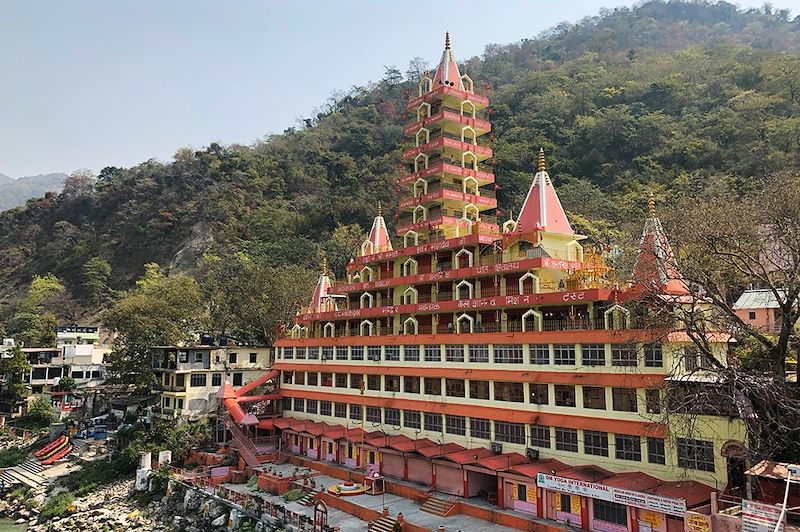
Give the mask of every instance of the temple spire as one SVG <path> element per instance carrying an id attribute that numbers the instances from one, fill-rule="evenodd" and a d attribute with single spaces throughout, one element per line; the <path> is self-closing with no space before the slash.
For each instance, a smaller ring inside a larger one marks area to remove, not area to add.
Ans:
<path id="1" fill-rule="evenodd" d="M 537 159 L 537 172 L 546 172 L 546 166 L 544 150 L 541 146 L 540 148 Z"/>
<path id="2" fill-rule="evenodd" d="M 633 279 L 636 284 L 652 292 L 676 295 L 688 294 L 689 290 L 682 278 L 678 268 L 677 261 L 660 221 L 656 215 L 654 195 L 651 191 L 648 197 L 648 213 L 640 241 L 637 259 L 634 269 Z"/>
<path id="3" fill-rule="evenodd" d="M 569 235 L 573 235 L 574 231 L 568 220 L 558 197 L 547 170 L 544 151 L 541 147 L 537 155 L 536 172 L 531 187 L 521 208 L 517 220 L 516 232 L 528 234 L 543 230 L 548 232 Z"/>
<path id="4" fill-rule="evenodd" d="M 450 38 L 449 31 L 447 31 L 445 37 L 445 50 L 450 50 L 451 46 L 450 42 Z"/>
<path id="5" fill-rule="evenodd" d="M 322 263 L 322 274 L 327 276 L 328 272 L 327 257 L 325 256 L 323 256 Z"/>
<path id="6" fill-rule="evenodd" d="M 648 204 L 648 214 L 651 219 L 656 217 L 655 210 L 655 203 L 654 194 L 652 191 L 649 193 Z"/>
<path id="7" fill-rule="evenodd" d="M 433 80 L 433 88 L 434 90 L 440 86 L 447 86 L 459 89 L 464 90 L 463 81 L 455 58 L 451 48 L 449 32 L 447 32 L 445 38 L 445 48 L 443 52 Z"/>
<path id="8" fill-rule="evenodd" d="M 367 239 L 362 243 L 361 252 L 362 255 L 368 255 L 394 250 L 388 233 L 385 221 L 382 214 L 382 203 L 379 199 L 377 207 L 377 213 Z"/>

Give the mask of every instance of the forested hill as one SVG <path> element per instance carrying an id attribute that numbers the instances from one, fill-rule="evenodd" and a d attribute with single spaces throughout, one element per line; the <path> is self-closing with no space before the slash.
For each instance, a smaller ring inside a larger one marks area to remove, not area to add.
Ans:
<path id="1" fill-rule="evenodd" d="M 716 184 L 745 188 L 779 170 L 800 166 L 800 20 L 767 8 L 742 11 L 727 3 L 648 2 L 635 8 L 612 10 L 574 25 L 564 24 L 518 44 L 488 46 L 484 55 L 465 62 L 478 91 L 490 96 L 501 211 L 517 210 L 529 185 L 536 151 L 543 146 L 562 200 L 581 231 L 603 240 L 642 217 L 646 188 L 663 201 L 689 191 L 696 193 Z M 392 67 L 381 81 L 335 96 L 301 127 L 288 129 L 253 146 L 211 146 L 201 151 L 178 150 L 172 163 L 149 161 L 128 169 L 105 167 L 93 188 L 73 186 L 59 196 L 51 195 L 0 215 L 0 297 L 15 294 L 37 273 L 54 272 L 75 295 L 80 291 L 83 267 L 93 256 L 107 260 L 112 267 L 111 287 L 125 288 L 153 261 L 173 270 L 192 271 L 206 249 L 222 254 L 240 251 L 267 265 L 298 264 L 317 269 L 322 252 L 339 273 L 374 214 L 376 199 L 382 199 L 390 227 L 393 222 L 401 136 L 407 98 L 423 65 L 416 59 L 406 74 Z M 462 31 L 453 35 L 457 55 L 459 40 L 473 37 Z M 433 63 L 441 51 L 431 49 L 428 58 Z"/>

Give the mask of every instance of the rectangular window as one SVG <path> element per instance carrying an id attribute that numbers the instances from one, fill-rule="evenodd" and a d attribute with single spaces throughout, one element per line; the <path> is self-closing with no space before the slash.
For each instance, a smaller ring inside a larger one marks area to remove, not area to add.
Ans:
<path id="1" fill-rule="evenodd" d="M 466 435 L 466 418 L 462 416 L 445 415 L 445 429 L 448 434 Z"/>
<path id="2" fill-rule="evenodd" d="M 178 359 L 179 363 L 188 363 L 188 352 L 184 351 L 179 351 L 178 354 Z"/>
<path id="3" fill-rule="evenodd" d="M 656 414 L 661 414 L 661 406 L 660 389 L 645 389 L 646 409 L 647 413 Z"/>
<path id="4" fill-rule="evenodd" d="M 304 407 L 305 403 L 304 399 L 298 398 L 294 398 L 294 406 L 293 410 L 297 412 L 304 412 Z"/>
<path id="5" fill-rule="evenodd" d="M 469 345 L 469 361 L 475 363 L 489 363 L 489 345 L 476 345 L 472 344 L 474 345 Z"/>
<path id="6" fill-rule="evenodd" d="M 432 395 L 441 395 L 441 378 L 436 377 L 432 378 L 428 377 L 424 377 L 424 384 L 425 394 Z"/>
<path id="7" fill-rule="evenodd" d="M 572 506 L 571 504 L 573 496 L 566 494 L 559 494 L 559 508 L 561 512 L 568 513 L 572 513 Z"/>
<path id="8" fill-rule="evenodd" d="M 371 374 L 367 376 L 367 389 L 374 391 L 380 391 L 381 387 L 381 376 L 379 375 Z"/>
<path id="9" fill-rule="evenodd" d="M 401 423 L 400 422 L 400 410 L 393 408 L 384 408 L 384 424 L 399 428 Z"/>
<path id="10" fill-rule="evenodd" d="M 348 360 L 348 347 L 346 346 L 336 346 L 336 360 Z"/>
<path id="11" fill-rule="evenodd" d="M 756 318 L 756 312 L 754 311 L 748 311 L 748 319 L 751 320 L 755 320 Z"/>
<path id="12" fill-rule="evenodd" d="M 529 344 L 531 364 L 538 365 L 546 365 L 550 364 L 550 346 L 547 344 Z"/>
<path id="13" fill-rule="evenodd" d="M 394 392 L 400 392 L 400 376 L 386 375 L 384 378 L 384 387 L 385 391 Z"/>
<path id="14" fill-rule="evenodd" d="M 299 359 L 306 359 L 308 348 L 304 347 L 298 347 L 296 350 L 296 358 Z"/>
<path id="15" fill-rule="evenodd" d="M 692 346 L 693 347 L 684 347 L 684 366 L 686 371 L 690 372 L 694 371 L 698 369 L 698 352 L 697 348 Z"/>
<path id="16" fill-rule="evenodd" d="M 363 374 L 350 374 L 350 389 L 359 389 L 366 383 L 363 383 Z"/>
<path id="17" fill-rule="evenodd" d="M 404 376 L 403 379 L 403 389 L 404 393 L 413 393 L 417 394 L 420 393 L 420 377 Z"/>
<path id="18" fill-rule="evenodd" d="M 519 483 L 521 484 L 516 484 L 516 489 L 517 499 L 524 502 L 527 502 L 527 485 L 523 484 Z"/>
<path id="19" fill-rule="evenodd" d="M 252 365 L 253 364 L 257 363 L 257 353 L 249 353 L 249 361 Z"/>
<path id="20" fill-rule="evenodd" d="M 183 409 L 184 404 L 184 400 L 179 398 L 177 398 L 176 401 L 176 408 L 180 410 L 181 409 Z"/>
<path id="21" fill-rule="evenodd" d="M 559 450 L 573 452 L 578 452 L 578 437 L 576 429 L 556 427 L 555 431 L 556 445 L 556 449 Z"/>
<path id="22" fill-rule="evenodd" d="M 284 358 L 287 359 L 291 359 L 295 358 L 294 354 L 295 350 L 295 348 L 288 347 L 284 349 Z"/>
<path id="23" fill-rule="evenodd" d="M 338 402 L 334 404 L 334 416 L 338 418 L 347 418 L 347 404 L 343 403 L 338 403 Z"/>
<path id="24" fill-rule="evenodd" d="M 551 448 L 551 429 L 549 426 L 537 425 L 531 425 L 531 444 L 536 447 L 545 448 Z"/>
<path id="25" fill-rule="evenodd" d="M 293 380 L 293 372 L 291 371 L 285 371 L 281 373 L 282 381 L 285 384 L 292 384 Z"/>
<path id="26" fill-rule="evenodd" d="M 290 411 L 291 409 L 292 403 L 292 399 L 287 397 L 283 397 L 285 398 L 282 398 L 282 409 L 285 411 Z"/>
<path id="27" fill-rule="evenodd" d="M 320 375 L 316 372 L 308 372 L 306 381 L 308 386 L 317 386 L 318 384 L 318 375 Z"/>
<path id="28" fill-rule="evenodd" d="M 614 411 L 633 412 L 637 412 L 638 410 L 636 388 L 612 388 L 612 407 Z"/>
<path id="29" fill-rule="evenodd" d="M 407 361 L 412 361 L 416 362 L 420 360 L 420 347 L 417 345 L 407 345 L 403 346 L 404 360 Z"/>
<path id="30" fill-rule="evenodd" d="M 470 418 L 470 437 L 478 439 L 491 440 L 491 423 L 488 419 L 478 418 Z"/>
<path id="31" fill-rule="evenodd" d="M 331 416 L 332 412 L 332 403 L 329 401 L 321 401 L 320 404 L 320 414 L 326 416 Z"/>
<path id="32" fill-rule="evenodd" d="M 521 423 L 512 423 L 495 421 L 495 438 L 497 441 L 520 444 L 524 444 L 526 440 L 525 425 Z"/>
<path id="33" fill-rule="evenodd" d="M 715 468 L 713 447 L 712 442 L 690 439 L 678 438 L 677 443 L 678 463 L 679 467 L 696 470 L 714 472 Z"/>
<path id="34" fill-rule="evenodd" d="M 489 400 L 489 382 L 482 380 L 469 380 L 469 397 L 472 399 L 478 399 Z"/>
<path id="35" fill-rule="evenodd" d="M 385 346 L 384 351 L 385 361 L 400 361 L 400 346 Z"/>
<path id="36" fill-rule="evenodd" d="M 318 401 L 309 399 L 306 403 L 306 412 L 311 414 L 315 414 L 317 413 L 318 405 Z"/>
<path id="37" fill-rule="evenodd" d="M 381 408 L 377 407 L 366 407 L 366 421 L 374 423 L 382 423 L 381 414 Z"/>
<path id="38" fill-rule="evenodd" d="M 605 366 L 605 344 L 583 344 L 581 348 L 582 360 L 582 364 L 588 366 Z"/>
<path id="39" fill-rule="evenodd" d="M 500 364 L 523 364 L 523 349 L 521 345 L 495 345 L 494 350 L 494 362 Z"/>
<path id="40" fill-rule="evenodd" d="M 353 404 L 349 404 L 350 418 L 352 420 L 361 421 L 362 415 L 361 405 Z"/>
<path id="41" fill-rule="evenodd" d="M 407 428 L 421 429 L 421 419 L 420 412 L 416 411 L 403 410 L 403 426 Z"/>
<path id="42" fill-rule="evenodd" d="M 381 346 L 368 346 L 368 360 L 373 361 L 381 361 Z"/>
<path id="43" fill-rule="evenodd" d="M 627 528 L 628 524 L 627 513 L 627 507 L 624 505 L 608 501 L 594 499 L 593 503 L 594 513 L 594 519 L 623 526 Z"/>
<path id="44" fill-rule="evenodd" d="M 451 362 L 458 362 L 456 363 L 464 362 L 464 345 L 445 345 L 446 357 L 446 361 Z"/>
<path id="45" fill-rule="evenodd" d="M 195 352 L 194 355 L 194 362 L 197 363 L 202 363 L 203 361 L 203 353 L 201 352 Z M 231 353 L 232 358 L 233 356 L 233 361 L 231 362 L 235 363 L 235 357 L 236 353 Z"/>
<path id="46" fill-rule="evenodd" d="M 294 384 L 300 385 L 304 385 L 305 383 L 305 372 L 297 371 L 299 372 L 295 372 L 295 379 Z"/>
<path id="47" fill-rule="evenodd" d="M 611 350 L 612 352 L 612 366 L 637 366 L 638 362 L 637 357 L 637 350 L 635 344 L 612 344 Z"/>
<path id="48" fill-rule="evenodd" d="M 576 365 L 575 344 L 556 344 L 553 346 L 554 352 L 554 365 Z"/>
<path id="49" fill-rule="evenodd" d="M 333 373 L 323 372 L 321 375 L 321 385 L 325 387 L 329 387 L 333 386 Z"/>
<path id="50" fill-rule="evenodd" d="M 446 395 L 449 397 L 465 397 L 465 384 L 464 380 L 460 379 L 446 379 Z"/>
<path id="51" fill-rule="evenodd" d="M 343 373 L 337 373 L 335 376 L 335 386 L 338 388 L 346 388 L 347 386 L 347 381 L 348 375 Z"/>
<path id="52" fill-rule="evenodd" d="M 549 397 L 548 384 L 540 383 L 530 383 L 530 402 L 533 404 L 549 404 Z"/>
<path id="53" fill-rule="evenodd" d="M 353 360 L 360 360 L 358 361 L 364 360 L 364 346 L 350 346 L 350 359 Z"/>
<path id="54" fill-rule="evenodd" d="M 616 434 L 615 439 L 616 451 L 615 455 L 617 459 L 637 461 L 641 461 L 641 437 L 637 435 L 632 435 Z"/>
<path id="55" fill-rule="evenodd" d="M 84 372 L 82 371 L 72 371 L 71 376 L 74 379 L 83 379 Z M 218 383 L 217 386 L 219 385 Z"/>
<path id="56" fill-rule="evenodd" d="M 427 431 L 438 432 L 442 432 L 442 415 L 437 413 L 430 413 L 426 412 L 424 415 L 424 429 Z"/>
<path id="57" fill-rule="evenodd" d="M 190 387 L 205 387 L 207 383 L 207 375 L 204 373 L 200 373 L 196 374 L 191 374 L 190 379 Z"/>
<path id="58" fill-rule="evenodd" d="M 582 386 L 583 398 L 583 408 L 606 410 L 606 396 L 604 387 Z"/>
<path id="59" fill-rule="evenodd" d="M 221 386 L 222 378 L 222 377 L 221 373 L 216 373 L 212 374 L 212 386 L 218 387 Z"/>
<path id="60" fill-rule="evenodd" d="M 308 349 L 308 359 L 316 360 L 320 358 L 319 357 L 320 347 L 311 347 L 309 348 Z"/>
<path id="61" fill-rule="evenodd" d="M 441 347 L 438 345 L 425 345 L 425 362 L 441 362 Z"/>
<path id="62" fill-rule="evenodd" d="M 648 457 L 648 462 L 654 464 L 665 464 L 665 439 L 648 437 L 647 439 Z"/>
<path id="63" fill-rule="evenodd" d="M 494 398 L 496 401 L 517 402 L 524 402 L 524 387 L 523 383 L 507 382 L 502 382 L 494 381 Z"/>
<path id="64" fill-rule="evenodd" d="M 583 430 L 584 440 L 584 453 L 586 454 L 605 457 L 609 456 L 608 438 L 608 434 L 605 432 Z"/>
<path id="65" fill-rule="evenodd" d="M 334 357 L 334 347 L 330 346 L 324 346 L 322 349 L 322 360 L 332 360 Z"/>
<path id="66" fill-rule="evenodd" d="M 571 385 L 554 385 L 555 406 L 575 407 L 576 405 L 575 387 Z"/>
<path id="67" fill-rule="evenodd" d="M 645 367 L 663 367 L 663 357 L 662 344 L 657 342 L 656 343 L 652 343 L 644 345 L 645 355 Z"/>

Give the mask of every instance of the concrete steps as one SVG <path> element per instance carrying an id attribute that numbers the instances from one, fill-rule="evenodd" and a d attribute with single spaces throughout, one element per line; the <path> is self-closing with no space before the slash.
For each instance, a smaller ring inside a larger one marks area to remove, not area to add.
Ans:
<path id="1" fill-rule="evenodd" d="M 377 520 L 370 523 L 368 527 L 368 532 L 393 532 L 396 520 L 389 516 L 382 516 Z"/>
<path id="2" fill-rule="evenodd" d="M 313 490 L 305 494 L 301 499 L 297 500 L 301 505 L 306 506 L 311 506 L 314 502 L 315 498 L 319 492 L 319 490 Z"/>
<path id="3" fill-rule="evenodd" d="M 425 512 L 436 516 L 443 517 L 453 507 L 453 503 L 449 501 L 436 498 L 437 497 L 430 497 L 421 505 L 420 509 Z"/>

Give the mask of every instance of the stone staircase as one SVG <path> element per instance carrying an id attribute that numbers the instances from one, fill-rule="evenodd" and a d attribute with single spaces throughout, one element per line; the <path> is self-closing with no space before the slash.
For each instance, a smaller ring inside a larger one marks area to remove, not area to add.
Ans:
<path id="1" fill-rule="evenodd" d="M 368 532 L 393 532 L 396 519 L 389 516 L 382 516 L 375 521 L 370 522 L 368 528 Z"/>
<path id="2" fill-rule="evenodd" d="M 444 517 L 447 513 L 454 505 L 454 501 L 440 499 L 432 496 L 426 499 L 420 507 L 420 510 L 433 515 L 441 517 Z"/>
<path id="3" fill-rule="evenodd" d="M 304 506 L 309 506 L 313 505 L 316 497 L 320 490 L 314 489 L 305 494 L 302 498 L 297 501 Z"/>
<path id="4" fill-rule="evenodd" d="M 4 470 L 0 476 L 0 480 L 7 486 L 23 485 L 34 490 L 43 490 L 47 480 L 42 475 L 43 467 L 37 460 L 29 459 L 24 462 L 13 467 Z"/>

